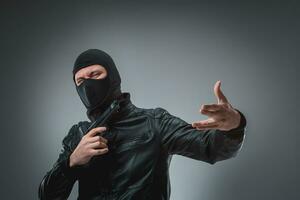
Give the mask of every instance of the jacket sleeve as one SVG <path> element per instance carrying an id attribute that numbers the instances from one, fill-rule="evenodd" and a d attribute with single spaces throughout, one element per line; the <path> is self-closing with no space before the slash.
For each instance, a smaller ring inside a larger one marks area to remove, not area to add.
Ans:
<path id="1" fill-rule="evenodd" d="M 162 148 L 169 154 L 176 154 L 184 156 L 203 161 L 208 163 L 213 164 L 219 161 L 231 158 L 236 156 L 238 152 L 241 148 L 245 137 L 246 123 L 246 119 L 244 115 L 237 109 L 241 116 L 241 120 L 239 125 L 237 128 L 226 131 L 222 131 L 218 129 L 202 130 L 198 130 L 190 124 L 178 117 L 174 116 L 164 109 L 159 107 L 156 116 L 159 126 L 159 130 L 161 134 Z"/>
<path id="2" fill-rule="evenodd" d="M 40 200 L 60 200 L 68 198 L 72 190 L 74 184 L 78 178 L 79 169 L 76 166 L 72 167 L 69 166 L 69 159 L 72 152 L 71 145 L 71 141 L 73 141 L 73 136 L 77 130 L 77 125 L 73 125 L 69 132 L 65 137 L 62 142 L 62 148 L 57 160 L 52 167 L 53 168 L 46 173 L 39 185 L 38 194 Z"/>

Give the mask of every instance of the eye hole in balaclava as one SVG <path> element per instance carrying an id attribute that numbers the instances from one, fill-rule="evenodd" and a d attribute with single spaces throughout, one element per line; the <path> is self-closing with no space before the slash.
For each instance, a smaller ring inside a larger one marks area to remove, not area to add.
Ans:
<path id="1" fill-rule="evenodd" d="M 102 112 L 110 105 L 113 100 L 118 98 L 121 94 L 121 79 L 118 71 L 113 60 L 110 55 L 103 51 L 98 49 L 88 49 L 80 54 L 77 58 L 74 64 L 73 71 L 73 80 L 75 84 L 77 92 L 82 102 L 87 109 L 87 114 L 90 119 L 96 115 Z M 102 79 L 86 79 L 77 87 L 75 80 L 75 75 L 79 70 L 83 68 L 94 64 L 98 64 L 103 66 L 107 72 L 107 76 Z"/>

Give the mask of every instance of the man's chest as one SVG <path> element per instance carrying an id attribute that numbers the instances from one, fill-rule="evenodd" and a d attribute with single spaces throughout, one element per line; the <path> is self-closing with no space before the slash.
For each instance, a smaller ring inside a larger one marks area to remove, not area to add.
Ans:
<path id="1" fill-rule="evenodd" d="M 126 120 L 115 124 L 101 135 L 108 140 L 108 146 L 109 150 L 106 154 L 95 157 L 94 161 L 84 173 L 90 179 L 94 179 L 100 187 L 105 187 L 110 185 L 115 188 L 132 187 L 136 187 L 140 185 L 140 181 L 151 181 L 152 176 L 160 151 L 160 139 L 151 123 L 147 117 L 139 117 Z M 99 182 L 95 180 L 104 180 Z"/>

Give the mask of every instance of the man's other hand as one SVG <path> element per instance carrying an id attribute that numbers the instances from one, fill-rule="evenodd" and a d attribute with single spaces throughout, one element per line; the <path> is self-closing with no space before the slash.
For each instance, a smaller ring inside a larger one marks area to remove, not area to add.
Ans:
<path id="1" fill-rule="evenodd" d="M 228 131 L 235 128 L 239 126 L 241 118 L 241 117 L 237 110 L 234 109 L 228 101 L 224 94 L 223 93 L 220 88 L 221 84 L 220 80 L 215 83 L 214 90 L 215 96 L 217 97 L 218 103 L 216 104 L 210 104 L 202 105 L 199 111 L 201 113 L 208 116 L 209 118 L 205 120 L 194 122 L 192 124 L 193 127 L 199 130 L 216 129 L 218 129 L 224 131 Z"/>

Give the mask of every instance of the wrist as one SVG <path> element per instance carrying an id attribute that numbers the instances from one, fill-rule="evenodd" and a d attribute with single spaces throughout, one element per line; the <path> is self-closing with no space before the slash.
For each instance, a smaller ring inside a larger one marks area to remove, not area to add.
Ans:
<path id="1" fill-rule="evenodd" d="M 241 112 L 237 109 L 234 110 L 237 111 L 239 115 L 239 122 L 237 126 L 234 128 L 230 130 L 239 130 L 244 129 L 247 123 L 247 121 L 245 117 L 242 112 Z"/>
<path id="2" fill-rule="evenodd" d="M 69 159 L 69 163 L 68 163 L 70 168 L 74 166 L 75 165 L 74 161 L 73 154 L 71 154 Z"/>
<path id="3" fill-rule="evenodd" d="M 238 128 L 241 124 L 241 115 L 235 108 L 235 112 L 237 116 L 236 125 L 231 129 L 235 129 Z"/>

